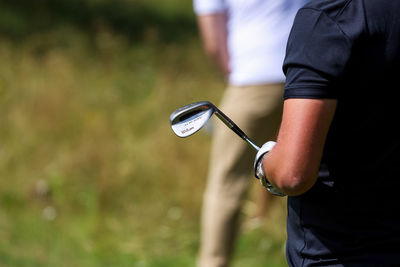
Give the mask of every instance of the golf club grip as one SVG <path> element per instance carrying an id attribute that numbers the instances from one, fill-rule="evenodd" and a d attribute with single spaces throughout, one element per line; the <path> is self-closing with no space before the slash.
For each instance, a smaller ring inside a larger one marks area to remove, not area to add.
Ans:
<path id="1" fill-rule="evenodd" d="M 257 151 L 260 149 L 255 143 L 251 141 L 249 137 L 235 124 L 231 119 L 220 110 L 219 109 L 215 107 L 216 110 L 215 115 L 226 125 L 239 136 Z"/>

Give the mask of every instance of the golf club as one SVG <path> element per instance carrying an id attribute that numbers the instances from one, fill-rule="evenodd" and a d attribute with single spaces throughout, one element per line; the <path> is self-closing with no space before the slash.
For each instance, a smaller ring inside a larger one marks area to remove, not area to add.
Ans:
<path id="1" fill-rule="evenodd" d="M 214 114 L 227 126 L 246 142 L 253 148 L 257 151 L 260 149 L 254 142 L 250 140 L 244 132 L 227 116 L 224 113 L 211 103 L 207 101 L 202 101 L 186 105 L 174 111 L 170 116 L 170 121 L 171 127 L 175 134 L 179 137 L 184 138 L 189 136 L 195 133 L 203 127 L 211 117 Z"/>

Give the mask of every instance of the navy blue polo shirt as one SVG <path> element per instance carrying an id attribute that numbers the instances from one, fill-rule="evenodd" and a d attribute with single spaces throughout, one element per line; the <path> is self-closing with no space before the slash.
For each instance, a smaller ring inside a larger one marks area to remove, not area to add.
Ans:
<path id="1" fill-rule="evenodd" d="M 376 266 L 391 264 L 400 265 L 400 132 L 399 128 L 400 114 L 400 0 L 312 0 L 298 12 L 288 41 L 287 52 L 283 67 L 287 80 L 284 95 L 285 99 L 298 98 L 337 99 L 337 109 L 327 137 L 320 169 L 320 174 L 315 185 L 307 192 L 301 196 L 288 198 L 287 240 L 287 257 L 289 265 L 296 266 L 342 265 L 351 266 L 358 264 Z"/>

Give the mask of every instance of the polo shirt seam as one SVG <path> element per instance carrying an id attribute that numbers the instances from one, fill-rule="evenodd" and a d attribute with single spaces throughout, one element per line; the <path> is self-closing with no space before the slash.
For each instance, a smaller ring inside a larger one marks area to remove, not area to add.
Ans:
<path id="1" fill-rule="evenodd" d="M 341 9 L 335 17 L 335 19 L 340 16 L 341 16 L 344 11 L 350 3 L 351 1 L 352 3 L 352 0 L 348 0 L 350 1 L 347 1 L 343 8 Z"/>
<path id="2" fill-rule="evenodd" d="M 337 16 L 339 16 L 339 14 L 338 14 L 334 17 L 329 16 L 324 10 L 319 9 L 315 8 L 305 7 L 304 10 L 307 9 L 311 10 L 316 11 L 324 15 L 325 16 L 335 24 L 346 39 L 348 43 L 349 41 L 350 43 L 350 38 L 343 30 L 340 25 L 336 20 Z M 348 1 L 348 2 L 342 10 L 344 10 L 345 7 L 347 7 L 348 3 L 352 1 Z M 340 15 L 342 12 L 341 10 Z"/>
<path id="3" fill-rule="evenodd" d="M 289 90 L 295 90 L 314 89 L 321 89 L 325 87 L 319 87 L 315 86 L 313 89 L 312 86 L 299 86 L 297 87 L 289 87 L 285 88 L 284 99 L 297 98 L 301 98 L 320 99 L 338 99 L 337 95 L 325 91 L 309 92 L 311 91 L 303 92 L 298 93 L 300 92 L 294 93 L 296 94 L 290 93 L 288 96 L 286 93 L 286 89 Z"/>
<path id="4" fill-rule="evenodd" d="M 302 89 L 307 88 L 305 89 L 309 88 L 322 89 L 327 87 L 325 86 L 313 85 L 309 84 L 311 85 L 304 85 L 292 86 L 288 86 L 284 88 L 287 89 Z"/>

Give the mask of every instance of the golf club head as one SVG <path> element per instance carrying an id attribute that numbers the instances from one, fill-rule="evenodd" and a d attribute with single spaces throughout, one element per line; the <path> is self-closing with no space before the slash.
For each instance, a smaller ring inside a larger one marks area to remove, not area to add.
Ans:
<path id="1" fill-rule="evenodd" d="M 196 102 L 182 107 L 176 110 L 171 114 L 170 119 L 170 124 L 173 131 L 178 137 L 184 138 L 189 136 L 195 133 L 203 127 L 207 122 L 216 110 L 215 106 L 211 103 L 207 101 L 203 101 L 199 102 Z"/>

